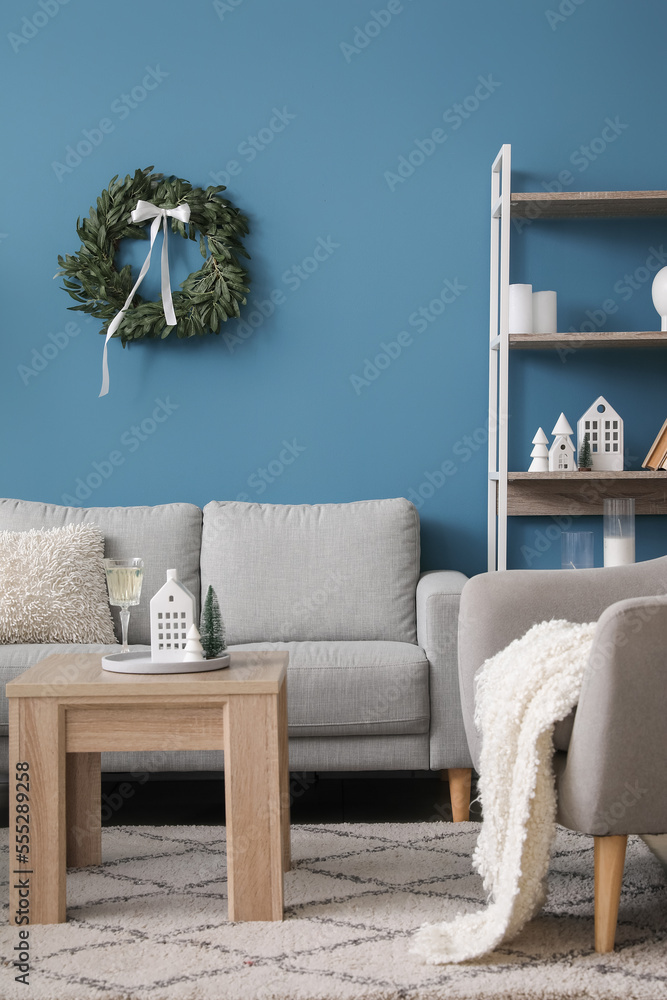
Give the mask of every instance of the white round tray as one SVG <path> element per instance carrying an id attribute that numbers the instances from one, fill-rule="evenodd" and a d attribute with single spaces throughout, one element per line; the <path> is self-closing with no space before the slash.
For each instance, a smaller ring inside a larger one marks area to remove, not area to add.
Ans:
<path id="1" fill-rule="evenodd" d="M 215 671 L 229 666 L 230 656 L 226 653 L 219 657 L 204 660 L 190 661 L 168 661 L 160 662 L 152 660 L 149 654 L 143 651 L 137 652 L 106 654 L 102 659 L 102 668 L 109 671 L 116 672 L 138 674 L 181 674 L 195 672 Z"/>

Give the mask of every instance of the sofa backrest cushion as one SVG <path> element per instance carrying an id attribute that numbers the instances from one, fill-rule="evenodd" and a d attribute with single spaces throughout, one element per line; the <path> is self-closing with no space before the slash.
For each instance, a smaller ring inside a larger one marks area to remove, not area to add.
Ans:
<path id="1" fill-rule="evenodd" d="M 415 597 L 420 561 L 419 522 L 417 511 L 409 501 L 402 498 L 336 504 L 286 505 L 215 501 L 204 507 L 201 566 L 203 598 L 210 584 L 217 593 L 229 643 L 248 643 L 261 641 L 380 640 L 416 642 Z"/>
<path id="2" fill-rule="evenodd" d="M 52 528 L 70 524 L 93 523 L 99 526 L 105 541 L 105 556 L 110 558 L 141 557 L 144 561 L 144 576 L 140 604 L 130 612 L 129 643 L 150 644 L 149 600 L 166 581 L 166 569 L 177 568 L 180 581 L 194 594 L 198 606 L 200 587 L 199 560 L 200 555 L 202 512 L 198 507 L 185 503 L 174 503 L 157 506 L 77 508 L 30 501 L 0 498 L 0 530 L 20 531 L 35 528 Z M 116 633 L 120 636 L 119 609 L 112 608 Z"/>

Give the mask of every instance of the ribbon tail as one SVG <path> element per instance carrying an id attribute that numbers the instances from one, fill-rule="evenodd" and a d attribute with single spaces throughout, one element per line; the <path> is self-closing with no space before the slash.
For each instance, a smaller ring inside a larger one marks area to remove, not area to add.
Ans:
<path id="1" fill-rule="evenodd" d="M 109 390 L 108 353 L 108 342 L 121 324 L 127 310 L 138 288 L 149 269 L 153 247 L 161 221 L 161 217 L 157 216 L 151 225 L 150 244 L 149 250 L 139 275 L 121 310 L 115 316 L 107 330 L 103 352 L 103 373 L 102 386 L 98 398 L 107 394 Z"/>
<path id="2" fill-rule="evenodd" d="M 108 341 L 111 337 L 108 331 L 103 350 L 103 372 L 102 385 L 98 397 L 99 398 L 107 394 L 109 390 L 109 375 L 107 353 L 108 355 Z"/>
<path id="3" fill-rule="evenodd" d="M 99 398 L 109 393 L 109 377 L 107 355 L 107 343 L 105 342 L 103 353 L 103 375 L 101 389 L 97 397 Z"/>
<path id="4" fill-rule="evenodd" d="M 168 235 L 169 221 L 166 213 L 163 218 L 164 220 L 164 229 L 161 259 L 161 288 L 163 308 L 166 321 L 169 326 L 175 326 L 177 322 L 174 311 L 170 283 L 170 279 L 168 257 Z"/>

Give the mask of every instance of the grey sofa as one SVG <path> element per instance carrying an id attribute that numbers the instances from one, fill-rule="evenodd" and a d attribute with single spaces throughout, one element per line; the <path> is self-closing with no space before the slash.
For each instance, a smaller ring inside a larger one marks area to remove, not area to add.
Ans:
<path id="1" fill-rule="evenodd" d="M 474 678 L 483 662 L 542 620 L 554 618 L 598 623 L 577 709 L 555 727 L 554 738 L 558 802 L 557 821 L 566 827 L 595 837 L 595 891 L 596 949 L 602 953 L 613 948 L 627 834 L 646 835 L 651 847 L 664 854 L 667 823 L 667 556 L 635 565 L 603 569 L 564 571 L 515 571 L 483 574 L 470 580 L 463 589 L 460 612 L 459 649 L 462 704 L 471 757 L 477 767 L 481 740 L 474 724 Z"/>
<path id="2" fill-rule="evenodd" d="M 211 583 L 219 597 L 230 649 L 286 649 L 290 655 L 288 679 L 290 762 L 291 770 L 312 771 L 447 769 L 460 800 L 457 819 L 468 818 L 465 799 L 470 760 L 460 706 L 457 666 L 457 625 L 460 594 L 466 578 L 458 572 L 419 573 L 419 521 L 415 507 L 404 498 L 343 504 L 287 506 L 234 502 L 211 502 L 203 509 L 182 502 L 153 507 L 79 508 L 8 499 L 0 500 L 0 530 L 24 530 L 84 522 L 98 524 L 105 538 L 106 556 L 143 556 L 145 568 L 141 605 L 132 612 L 129 638 L 132 649 L 149 648 L 148 601 L 164 581 L 167 567 L 177 567 L 181 581 L 200 599 Z M 220 753 L 210 752 L 103 753 L 102 766 L 104 772 L 217 771 L 223 766 Z M 0 676 L 2 690 L 0 750 L 3 774 L 7 763 L 7 709 L 3 685 L 52 651 L 107 651 L 113 647 L 30 645 L 0 646 Z"/>

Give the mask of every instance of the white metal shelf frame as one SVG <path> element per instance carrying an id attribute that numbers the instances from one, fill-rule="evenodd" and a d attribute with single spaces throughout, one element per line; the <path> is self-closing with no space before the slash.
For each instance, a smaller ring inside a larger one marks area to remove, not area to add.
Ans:
<path id="1" fill-rule="evenodd" d="M 509 316 L 510 227 L 511 223 L 511 145 L 504 143 L 493 163 L 491 175 L 491 236 L 489 366 L 488 492 L 488 570 L 505 570 L 507 565 L 508 435 Z"/>
<path id="2" fill-rule="evenodd" d="M 603 478 L 588 476 L 585 482 L 576 475 L 561 478 L 555 473 L 508 473 L 508 432 L 509 354 L 511 348 L 545 349 L 571 343 L 581 348 L 664 348 L 667 344 L 667 331 L 602 332 L 588 335 L 565 333 L 542 335 L 537 339 L 532 335 L 509 335 L 510 230 L 513 212 L 519 218 L 532 218 L 535 206 L 539 218 L 642 218 L 667 216 L 667 191 L 627 191 L 511 194 L 511 145 L 504 144 L 493 162 L 491 176 L 491 240 L 489 366 L 488 503 L 488 570 L 493 571 L 507 569 L 507 535 L 508 515 L 553 513 L 537 489 L 540 479 L 558 480 L 558 498 L 553 507 L 561 513 L 589 513 L 582 487 Z M 643 499 L 639 513 L 667 513 L 667 494 L 660 488 L 656 494 L 651 479 L 660 480 L 661 475 L 637 470 L 604 475 L 606 496 L 626 496 L 626 480 L 635 480 L 637 497 Z M 530 495 L 532 503 L 519 503 Z M 561 489 L 567 480 L 568 489 Z"/>

